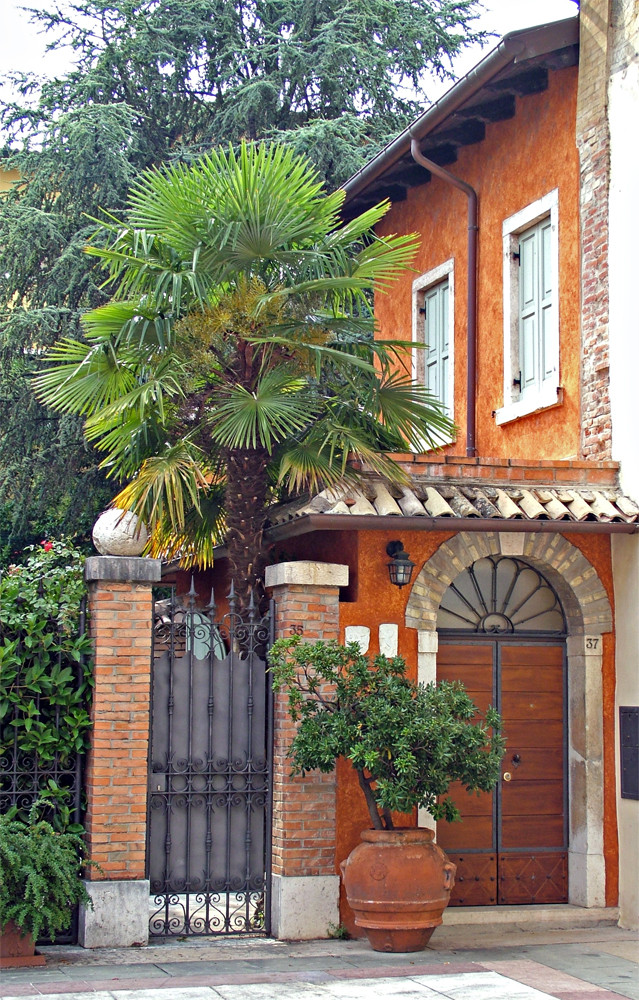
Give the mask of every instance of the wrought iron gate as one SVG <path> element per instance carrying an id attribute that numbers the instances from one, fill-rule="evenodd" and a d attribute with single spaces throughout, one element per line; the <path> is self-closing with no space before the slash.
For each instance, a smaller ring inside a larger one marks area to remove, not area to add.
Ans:
<path id="1" fill-rule="evenodd" d="M 150 935 L 155 936 L 181 936 L 265 933 L 269 932 L 270 786 L 271 695 L 264 654 L 272 638 L 272 611 L 262 618 L 252 602 L 244 614 L 239 614 L 232 589 L 227 613 L 217 620 L 213 596 L 207 609 L 198 609 L 193 584 L 183 607 L 173 598 L 155 603 L 152 679 L 150 769 L 147 861 L 151 890 Z"/>

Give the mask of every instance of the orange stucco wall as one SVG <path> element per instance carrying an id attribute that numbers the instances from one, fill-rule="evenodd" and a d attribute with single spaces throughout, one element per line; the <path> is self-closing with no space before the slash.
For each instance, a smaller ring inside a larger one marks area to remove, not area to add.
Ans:
<path id="1" fill-rule="evenodd" d="M 484 141 L 459 150 L 458 161 L 446 169 L 475 187 L 479 199 L 477 434 L 477 453 L 485 457 L 568 458 L 579 455 L 580 413 L 579 172 L 575 137 L 577 70 L 573 68 L 550 73 L 548 91 L 518 99 L 515 118 L 487 125 Z M 561 405 L 498 427 L 491 413 L 503 405 L 502 221 L 556 188 L 559 192 L 559 272 L 560 380 L 565 395 Z M 410 189 L 406 201 L 396 203 L 378 228 L 380 235 L 418 231 L 423 239 L 411 272 L 404 274 L 386 294 L 377 295 L 376 308 L 381 337 L 411 339 L 411 284 L 417 276 L 453 258 L 455 263 L 454 416 L 459 428 L 456 442 L 445 450 L 455 454 L 465 454 L 466 393 L 467 205 L 465 196 L 446 182 L 433 178 L 429 183 Z"/>
<path id="2" fill-rule="evenodd" d="M 399 626 L 399 652 L 407 661 L 410 674 L 417 677 L 417 631 L 404 628 L 406 606 L 410 595 L 410 587 L 400 589 L 390 585 L 386 564 L 388 560 L 385 550 L 387 542 L 399 536 L 397 531 L 328 532 L 287 540 L 291 556 L 301 555 L 350 564 L 351 590 L 357 597 L 340 602 L 340 632 L 343 641 L 345 626 L 361 624 L 370 628 L 370 654 L 378 652 L 378 625 L 396 622 Z M 604 852 L 606 860 L 606 905 L 616 905 L 618 892 L 618 859 L 615 798 L 614 713 L 615 668 L 614 663 L 614 632 L 604 637 L 603 666 L 604 778 Z M 358 843 L 361 830 L 369 826 L 369 819 L 357 781 L 349 764 L 340 760 L 338 767 L 336 873 L 340 863 Z M 568 538 L 586 557 L 594 567 L 615 609 L 609 536 L 569 534 Z M 415 564 L 414 578 L 440 545 L 455 532 L 433 532 L 401 531 L 401 539 Z M 342 899 L 342 919 L 353 934 L 355 930 L 350 910 Z M 316 544 L 318 548 L 317 554 L 312 552 Z"/>

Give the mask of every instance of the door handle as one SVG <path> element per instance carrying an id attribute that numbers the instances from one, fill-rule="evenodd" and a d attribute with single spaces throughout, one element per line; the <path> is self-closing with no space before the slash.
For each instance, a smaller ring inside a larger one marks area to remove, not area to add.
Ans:
<path id="1" fill-rule="evenodd" d="M 505 772 L 503 775 L 503 780 L 509 782 L 512 778 L 512 774 L 509 772 Z"/>

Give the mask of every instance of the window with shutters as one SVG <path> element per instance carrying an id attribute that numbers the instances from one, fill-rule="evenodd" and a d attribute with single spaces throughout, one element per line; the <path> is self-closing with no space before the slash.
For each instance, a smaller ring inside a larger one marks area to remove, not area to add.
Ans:
<path id="1" fill-rule="evenodd" d="M 561 402 L 559 379 L 558 268 L 558 193 L 556 189 L 503 222 L 504 330 L 504 406 L 495 413 L 496 423 L 502 424 Z"/>
<path id="2" fill-rule="evenodd" d="M 453 367 L 454 329 L 453 320 L 454 292 L 454 268 L 452 259 L 418 278 L 413 283 L 413 340 L 426 346 L 413 352 L 413 378 L 422 384 L 444 405 L 449 416 L 453 417 L 454 402 Z M 442 439 L 441 444 L 449 443 L 451 438 Z"/>

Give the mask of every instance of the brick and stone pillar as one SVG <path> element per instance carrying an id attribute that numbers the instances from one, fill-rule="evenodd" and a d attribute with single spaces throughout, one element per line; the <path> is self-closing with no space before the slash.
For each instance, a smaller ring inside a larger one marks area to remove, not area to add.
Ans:
<path id="1" fill-rule="evenodd" d="M 145 876 L 146 825 L 152 620 L 152 585 L 160 580 L 160 560 L 110 555 L 87 558 L 85 571 L 89 592 L 90 627 L 94 645 L 93 727 L 85 779 L 87 803 L 86 838 L 89 857 L 99 864 L 101 869 L 88 869 L 87 886 L 95 908 L 81 911 L 78 940 L 85 947 L 121 947 L 148 943 L 149 883 Z"/>
<path id="2" fill-rule="evenodd" d="M 313 772 L 303 777 L 291 777 L 287 751 L 296 728 L 287 714 L 287 695 L 282 692 L 275 695 L 274 716 L 272 877 L 272 933 L 279 939 L 306 939 L 326 937 L 329 924 L 339 924 L 339 876 L 335 872 L 336 816 L 336 775 Z M 300 634 L 308 642 L 339 638 L 339 588 L 348 584 L 348 566 L 299 560 L 266 568 L 266 583 L 276 603 L 276 637 Z"/>
<path id="3" fill-rule="evenodd" d="M 582 363 L 581 377 L 582 391 L 582 454 L 585 459 L 606 460 L 612 458 L 612 449 L 609 349 L 609 273 L 608 267 L 609 223 L 610 143 L 608 115 L 608 86 L 610 71 L 610 29 L 612 0 L 582 0 L 580 11 L 580 54 L 576 125 L 576 138 L 580 164 L 581 293 Z"/>

